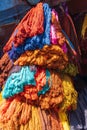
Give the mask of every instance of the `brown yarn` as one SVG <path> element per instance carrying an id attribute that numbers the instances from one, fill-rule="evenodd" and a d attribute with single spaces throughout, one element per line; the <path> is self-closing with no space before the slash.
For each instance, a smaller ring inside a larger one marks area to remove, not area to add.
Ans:
<path id="1" fill-rule="evenodd" d="M 51 130 L 63 130 L 63 127 L 60 123 L 60 122 L 57 112 L 54 111 L 56 110 L 50 110 L 50 114 L 51 124 L 51 128 L 52 126 Z"/>
<path id="2" fill-rule="evenodd" d="M 1 73 L 4 69 L 10 60 L 9 55 L 8 57 L 8 53 L 5 53 L 0 60 L 0 75 Z"/>
<path id="3" fill-rule="evenodd" d="M 63 51 L 58 45 L 51 45 L 49 46 L 45 45 L 41 50 L 37 49 L 39 50 L 29 51 L 27 51 L 23 54 L 22 54 L 18 60 L 13 64 L 18 65 L 22 65 L 20 66 L 29 65 L 37 65 L 42 66 L 46 68 L 58 69 L 63 70 L 66 66 L 68 62 L 68 58 L 67 56 Z"/>
<path id="4" fill-rule="evenodd" d="M 7 65 L 3 67 L 3 66 L 2 64 L 2 68 L 4 68 L 4 69 L 0 75 L 0 86 L 2 86 L 3 85 L 5 81 L 8 76 L 9 72 L 13 66 L 13 65 L 12 61 L 9 61 Z M 3 63 L 5 63 L 4 61 Z M 7 61 L 6 60 L 6 62 L 7 62 Z"/>
<path id="5" fill-rule="evenodd" d="M 52 71 L 51 74 L 52 85 L 50 89 L 45 95 L 41 95 L 39 98 L 39 103 L 42 109 L 47 109 L 52 108 L 56 106 L 62 102 L 63 100 L 63 90 L 62 83 L 61 79 L 59 75 L 56 71 Z"/>

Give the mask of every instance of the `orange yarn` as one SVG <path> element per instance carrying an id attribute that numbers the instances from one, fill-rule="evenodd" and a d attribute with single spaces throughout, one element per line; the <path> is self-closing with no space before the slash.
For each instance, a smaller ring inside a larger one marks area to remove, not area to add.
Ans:
<path id="1" fill-rule="evenodd" d="M 17 125 L 20 124 L 26 124 L 28 120 L 29 120 L 31 116 L 30 117 L 31 113 L 30 115 L 31 111 L 31 105 L 29 104 L 27 104 L 26 100 L 24 103 L 21 99 L 20 101 L 18 96 L 17 96 L 13 98 L 10 98 L 11 100 L 4 101 L 1 107 L 0 108 L 0 123 L 10 122 L 9 121 L 9 120 L 14 121 L 15 121 Z"/>
<path id="2" fill-rule="evenodd" d="M 41 50 L 37 49 L 39 50 L 29 51 L 27 51 L 23 54 L 22 54 L 18 60 L 13 64 L 22 66 L 27 65 L 37 65 L 42 66 L 47 68 L 51 68 L 54 69 L 52 68 L 56 69 L 54 68 L 58 69 L 63 70 L 66 66 L 68 62 L 68 58 L 67 56 L 63 51 L 58 45 L 51 45 L 49 46 L 45 45 Z"/>
<path id="3" fill-rule="evenodd" d="M 51 124 L 51 128 L 52 126 L 51 130 L 64 130 L 62 124 L 60 122 L 59 117 L 57 112 L 54 111 L 56 110 L 50 110 L 50 114 Z"/>
<path id="4" fill-rule="evenodd" d="M 13 42 L 15 47 L 16 47 L 20 45 L 21 44 L 23 44 L 24 40 L 28 37 L 32 37 L 39 34 L 43 33 L 44 29 L 44 24 L 43 26 L 44 22 L 44 17 L 43 4 L 41 3 L 39 3 L 35 6 L 37 7 L 34 7 L 29 11 L 18 25 L 12 34 L 9 40 L 4 47 L 4 50 L 5 52 L 10 50 L 12 47 Z"/>
<path id="5" fill-rule="evenodd" d="M 39 104 L 42 109 L 47 109 L 52 108 L 56 106 L 58 106 L 58 104 L 60 104 L 63 100 L 63 90 L 61 77 L 59 76 L 58 72 L 54 71 L 51 72 L 51 77 L 52 85 L 50 89 L 45 95 L 41 95 L 39 98 Z"/>
<path id="6" fill-rule="evenodd" d="M 20 95 L 26 97 L 24 98 L 31 100 L 29 101 L 36 100 L 38 99 L 38 93 L 41 89 L 42 90 L 43 87 L 46 83 L 46 77 L 45 70 L 40 68 L 38 68 L 36 73 L 35 76 L 36 86 L 31 85 L 27 85 L 24 87 L 24 91 L 21 93 L 20 94 Z"/>

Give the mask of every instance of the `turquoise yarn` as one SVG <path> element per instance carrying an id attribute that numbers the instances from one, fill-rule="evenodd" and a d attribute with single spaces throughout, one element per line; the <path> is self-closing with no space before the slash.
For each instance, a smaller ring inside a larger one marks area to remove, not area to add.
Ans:
<path id="1" fill-rule="evenodd" d="M 36 83 L 34 79 L 34 76 L 36 72 L 35 70 L 31 71 L 30 68 L 31 67 L 25 66 L 23 67 L 22 68 L 18 73 L 15 73 L 11 74 L 7 80 L 2 93 L 3 98 L 8 98 L 14 96 L 14 95 L 19 93 L 24 91 L 23 90 L 23 89 L 25 85 L 34 85 L 35 87 Z"/>

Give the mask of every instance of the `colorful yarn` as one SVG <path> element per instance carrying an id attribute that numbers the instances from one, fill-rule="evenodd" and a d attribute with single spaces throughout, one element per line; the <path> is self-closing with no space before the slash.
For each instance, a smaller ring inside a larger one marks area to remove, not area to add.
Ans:
<path id="1" fill-rule="evenodd" d="M 54 111 L 56 110 L 50 110 L 50 114 L 51 126 L 52 128 L 50 129 L 55 130 L 64 130 L 62 124 L 60 122 L 59 117 L 57 112 Z"/>
<path id="2" fill-rule="evenodd" d="M 39 104 L 42 109 L 46 109 L 53 108 L 58 105 L 63 101 L 63 90 L 61 78 L 57 72 L 53 71 L 51 73 L 51 83 L 52 85 L 49 91 L 44 95 L 40 95 L 39 100 Z"/>
<path id="3" fill-rule="evenodd" d="M 15 95 L 15 94 L 19 94 L 20 92 L 20 95 L 25 97 L 27 99 L 32 100 L 30 101 L 38 99 L 38 96 L 42 95 L 40 94 L 44 94 L 50 89 L 51 85 L 50 82 L 48 85 L 48 81 L 50 77 L 50 72 L 47 70 L 41 68 L 37 68 L 37 72 L 36 70 L 30 70 L 30 67 L 23 67 L 19 72 L 15 72 L 12 74 L 10 76 L 6 82 L 5 86 L 3 90 L 3 96 L 4 98 L 8 98 Z M 27 74 L 27 79 L 26 77 Z"/>
<path id="4" fill-rule="evenodd" d="M 47 69 L 46 71 L 46 73 L 44 69 L 42 69 L 38 68 L 36 73 L 35 76 L 36 86 L 29 85 L 25 86 L 23 92 L 19 94 L 21 95 L 19 96 L 23 96 L 27 99 L 31 101 L 35 100 L 39 100 L 38 99 L 41 94 L 45 94 L 50 88 L 51 87 L 50 84 L 48 86 L 48 81 L 50 77 L 50 73 Z"/>
<path id="5" fill-rule="evenodd" d="M 46 71 L 46 81 L 44 87 L 43 85 L 43 89 L 38 92 L 38 96 L 43 95 L 50 89 L 52 84 L 51 83 L 50 84 L 51 80 L 48 85 L 48 81 L 50 77 L 51 76 L 49 71 L 47 69 Z M 39 76 L 40 76 L 40 75 L 39 74 Z"/>
<path id="6" fill-rule="evenodd" d="M 51 10 L 47 4 L 43 4 L 44 14 L 44 32 L 43 33 L 39 35 L 35 35 L 35 36 L 31 38 L 27 38 L 22 45 L 21 45 L 17 47 L 16 47 L 13 45 L 11 49 L 8 53 L 8 54 L 11 60 L 12 58 L 13 62 L 14 60 L 18 59 L 21 54 L 28 50 L 32 50 L 44 48 L 42 47 L 47 44 L 48 45 L 50 45 L 50 28 L 51 24 L 50 26 L 51 16 Z M 38 25 L 39 27 L 39 24 Z"/>
<path id="7" fill-rule="evenodd" d="M 78 96 L 77 92 L 74 88 L 72 81 L 70 77 L 66 75 L 63 75 L 62 82 L 63 87 L 64 91 L 64 98 L 63 102 L 60 106 L 60 111 L 66 111 L 70 109 L 74 109 L 72 110 L 76 109 L 77 105 L 77 96 Z"/>
<path id="8" fill-rule="evenodd" d="M 57 44 L 57 38 L 55 29 L 53 25 L 51 25 L 50 36 L 52 45 L 53 44 Z"/>
<path id="9" fill-rule="evenodd" d="M 42 66 L 48 68 L 50 68 L 54 69 L 52 68 L 56 69 L 54 68 L 61 70 L 63 70 L 66 66 L 68 62 L 68 58 L 67 56 L 58 45 L 52 45 L 48 46 L 46 45 L 42 48 L 44 49 L 32 51 L 27 51 L 23 54 L 20 56 L 20 58 L 13 64 L 22 66 L 25 65 L 37 65 Z"/>
<path id="10" fill-rule="evenodd" d="M 0 106 L 1 110 L 0 108 L 0 125 L 2 122 L 3 126 L 3 129 L 6 125 L 8 129 L 9 126 L 9 121 L 11 123 L 11 127 L 13 128 L 17 127 L 22 124 L 25 124 L 30 120 L 31 116 L 31 105 L 26 103 L 26 102 L 21 101 L 17 98 L 19 97 L 15 97 L 15 99 L 8 101 L 10 100 L 4 101 L 3 102 L 2 106 Z M 14 124 L 14 127 L 12 127 L 12 124 Z M 5 106 L 9 105 L 8 106 L 8 107 Z M 2 127 L 1 124 L 0 127 Z M 14 128 L 13 130 L 15 130 Z"/>
<path id="11" fill-rule="evenodd" d="M 60 121 L 61 122 L 63 126 L 63 130 L 70 130 L 70 128 L 68 118 L 67 114 L 64 112 L 58 112 Z"/>
<path id="12" fill-rule="evenodd" d="M 53 26 L 55 30 L 54 30 L 56 34 L 57 43 L 54 44 L 59 44 L 60 46 L 64 46 L 62 45 L 66 43 L 66 39 L 62 32 L 62 29 L 59 21 L 57 12 L 53 9 L 52 12 L 52 17 L 51 21 Z"/>
<path id="13" fill-rule="evenodd" d="M 20 71 L 21 70 L 21 66 L 13 66 L 11 70 L 10 70 L 8 75 L 9 77 L 12 73 L 16 73 Z"/>
<path id="14" fill-rule="evenodd" d="M 12 61 L 9 61 L 7 65 L 6 65 L 4 69 L 0 75 L 0 86 L 2 87 L 6 80 L 8 76 L 9 72 L 13 66 L 13 65 Z"/>
<path id="15" fill-rule="evenodd" d="M 19 73 L 14 73 L 9 76 L 6 82 L 5 86 L 3 90 L 3 98 L 9 98 L 9 97 L 19 93 L 22 92 L 25 85 L 36 85 L 36 83 L 34 77 L 35 71 L 30 71 L 30 68 L 26 66 L 27 67 L 22 67 L 21 71 L 17 72 Z"/>
<path id="16" fill-rule="evenodd" d="M 0 91 L 0 104 L 2 100 L 2 95 Z"/>
<path id="17" fill-rule="evenodd" d="M 5 53 L 0 60 L 0 73 L 3 72 L 4 69 L 10 60 L 9 55 L 8 57 L 8 53 Z"/>
<path id="18" fill-rule="evenodd" d="M 59 104 L 63 101 L 63 93 L 62 82 L 60 77 L 57 72 L 53 71 L 51 72 L 51 76 L 48 70 L 46 70 L 46 74 L 43 68 L 43 70 L 39 69 L 38 68 L 38 72 L 35 75 L 36 86 L 32 85 L 29 85 L 23 86 L 23 89 L 21 93 L 18 92 L 20 91 L 15 92 L 16 96 L 14 97 L 12 98 L 20 97 L 20 99 L 28 100 L 26 101 L 30 103 L 31 103 L 31 104 L 40 106 L 43 109 L 48 109 L 58 105 Z M 10 98 L 8 97 L 14 96 L 14 87 L 12 90 L 7 89 L 7 93 L 3 94 L 6 96 L 3 97 L 8 98 Z M 3 93 L 6 91 L 6 87 L 4 87 Z M 20 89 L 19 87 L 18 85 L 18 89 Z M 11 87 L 13 85 L 12 83 Z M 34 101 L 36 102 L 33 102 Z"/>
<path id="19" fill-rule="evenodd" d="M 38 3 L 35 8 L 34 6 L 25 16 L 18 25 L 12 34 L 9 40 L 4 47 L 4 51 L 9 51 L 12 47 L 14 45 L 16 47 L 20 45 L 21 44 L 23 44 L 24 40 L 28 37 L 32 37 L 39 34 L 43 33 L 44 29 L 43 27 L 45 26 L 43 26 L 44 22 L 44 16 L 43 5 L 42 3 Z"/>
<path id="20" fill-rule="evenodd" d="M 75 76 L 79 73 L 78 68 L 77 66 L 72 63 L 69 63 L 63 71 L 65 73 L 70 75 L 71 76 Z"/>

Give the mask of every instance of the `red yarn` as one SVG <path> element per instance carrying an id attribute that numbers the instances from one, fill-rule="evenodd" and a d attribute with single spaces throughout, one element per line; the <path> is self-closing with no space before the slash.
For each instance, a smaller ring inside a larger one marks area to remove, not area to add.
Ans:
<path id="1" fill-rule="evenodd" d="M 46 83 L 46 78 L 45 69 L 38 68 L 36 74 L 35 73 L 36 86 L 31 85 L 27 85 L 24 87 L 24 91 L 21 93 L 20 94 L 20 95 L 25 97 L 27 99 L 32 100 L 30 101 L 38 99 L 38 93 L 43 87 Z"/>

